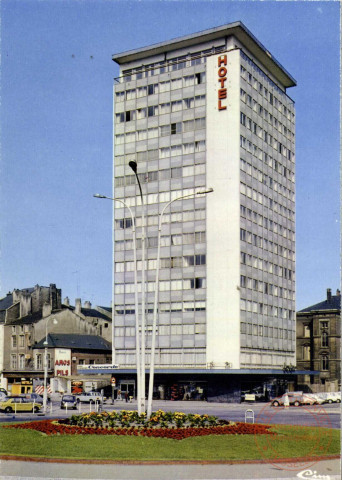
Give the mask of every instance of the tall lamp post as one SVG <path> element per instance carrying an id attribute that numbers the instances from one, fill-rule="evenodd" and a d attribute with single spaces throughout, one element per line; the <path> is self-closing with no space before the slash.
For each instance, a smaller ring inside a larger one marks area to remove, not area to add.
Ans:
<path id="1" fill-rule="evenodd" d="M 44 349 L 44 381 L 43 402 L 43 408 L 44 414 L 46 414 L 47 406 L 47 386 L 48 366 L 48 324 L 50 319 L 51 321 L 51 317 L 48 317 L 46 321 L 46 332 L 44 344 L 45 348 Z M 55 319 L 53 319 L 53 323 L 56 324 L 59 322 Z"/>
<path id="2" fill-rule="evenodd" d="M 132 223 L 133 244 L 134 266 L 135 299 L 135 318 L 136 340 L 136 356 L 137 378 L 137 394 L 138 414 L 141 414 L 142 401 L 141 400 L 141 377 L 140 354 L 139 324 L 138 307 L 138 299 L 137 276 L 136 246 L 136 236 L 135 219 L 132 211 L 130 207 L 123 200 L 99 194 L 92 195 L 96 198 L 107 199 L 121 204 L 128 209 L 131 217 Z M 112 310 L 112 363 L 115 364 L 114 325 L 114 303 L 113 301 Z M 114 272 L 113 274 L 113 290 L 114 288 Z"/>
<path id="3" fill-rule="evenodd" d="M 155 291 L 154 299 L 153 320 L 152 330 L 151 351 L 151 356 L 149 376 L 149 389 L 148 393 L 147 416 L 149 418 L 152 412 L 152 403 L 154 383 L 154 375 L 155 353 L 156 331 L 158 308 L 159 286 L 160 255 L 161 231 L 162 226 L 163 216 L 166 210 L 171 204 L 175 202 L 186 198 L 208 194 L 213 192 L 213 188 L 209 188 L 205 190 L 200 190 L 191 194 L 183 195 L 176 198 L 168 202 L 164 207 L 159 217 L 158 235 L 157 248 L 157 259 L 156 270 Z"/>
<path id="4" fill-rule="evenodd" d="M 145 336 L 146 322 L 145 292 L 145 206 L 142 191 L 141 185 L 137 171 L 137 163 L 134 161 L 130 161 L 129 165 L 136 177 L 138 183 L 140 194 L 142 209 L 142 235 L 141 239 L 142 255 L 142 267 L 141 286 L 142 302 L 141 325 L 141 400 L 143 412 L 147 411 L 146 410 L 145 405 L 145 362 L 145 348 L 146 340 Z"/>

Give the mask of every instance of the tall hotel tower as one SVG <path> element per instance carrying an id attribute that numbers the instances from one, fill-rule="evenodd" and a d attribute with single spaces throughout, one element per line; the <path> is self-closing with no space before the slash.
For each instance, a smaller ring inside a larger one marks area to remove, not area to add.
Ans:
<path id="1" fill-rule="evenodd" d="M 141 259 L 142 213 L 137 182 L 128 162 L 136 161 L 146 205 L 146 298 L 147 334 L 146 363 L 149 364 L 157 251 L 158 222 L 161 211 L 168 201 L 204 188 L 213 188 L 214 192 L 204 196 L 192 197 L 174 202 L 165 213 L 162 226 L 158 318 L 155 361 L 157 369 L 239 369 L 282 369 L 284 365 L 295 364 L 295 125 L 294 102 L 285 91 L 297 84 L 292 77 L 240 21 L 165 42 L 114 55 L 113 60 L 120 65 L 120 77 L 115 80 L 114 138 L 115 142 L 114 173 L 114 196 L 130 206 L 137 216 L 138 281 L 141 281 Z M 114 330 L 116 361 L 121 367 L 135 368 L 135 302 L 132 224 L 128 209 L 115 202 L 114 221 Z"/>

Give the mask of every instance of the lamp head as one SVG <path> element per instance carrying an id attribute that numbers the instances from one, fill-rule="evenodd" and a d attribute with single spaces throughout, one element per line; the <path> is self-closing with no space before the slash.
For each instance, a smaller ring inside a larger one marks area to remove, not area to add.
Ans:
<path id="1" fill-rule="evenodd" d="M 107 198 L 105 196 L 97 193 L 92 195 L 94 196 L 92 197 L 99 198 Z"/>
<path id="2" fill-rule="evenodd" d="M 130 167 L 133 171 L 135 174 L 137 171 L 137 163 L 134 161 L 130 161 L 129 164 Z"/>

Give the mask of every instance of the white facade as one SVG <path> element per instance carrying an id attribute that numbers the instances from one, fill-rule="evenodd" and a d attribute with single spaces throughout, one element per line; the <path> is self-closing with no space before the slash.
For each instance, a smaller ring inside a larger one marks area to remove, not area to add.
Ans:
<path id="1" fill-rule="evenodd" d="M 115 150 L 114 169 L 114 196 L 136 209 L 139 282 L 141 266 L 141 209 L 136 181 L 127 163 L 133 160 L 137 162 L 146 205 L 147 244 L 147 331 L 151 331 L 156 268 L 158 216 L 166 202 L 204 187 L 214 189 L 213 193 L 205 197 L 176 201 L 165 215 L 162 229 L 156 367 L 260 368 L 278 367 L 295 362 L 295 298 L 294 195 L 294 106 L 285 89 L 296 84 L 292 78 L 241 24 L 237 23 L 112 57 L 121 65 L 121 75 L 114 87 L 115 102 L 114 125 Z M 135 322 L 132 226 L 127 210 L 115 203 L 114 242 L 115 281 L 114 288 L 114 330 L 116 361 L 121 367 L 135 366 Z M 149 363 L 149 336 L 146 356 Z"/>

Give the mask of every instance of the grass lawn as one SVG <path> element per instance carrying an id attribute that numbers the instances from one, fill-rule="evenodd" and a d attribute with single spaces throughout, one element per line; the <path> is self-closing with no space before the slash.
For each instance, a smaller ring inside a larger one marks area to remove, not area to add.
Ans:
<path id="1" fill-rule="evenodd" d="M 273 431 L 277 432 L 278 436 L 264 435 L 215 435 L 203 437 L 195 437 L 182 440 L 126 436 L 61 435 L 49 436 L 36 431 L 16 429 L 5 429 L 0 426 L 0 455 L 12 455 L 36 457 L 79 459 L 92 459 L 158 461 L 188 460 L 213 461 L 246 460 L 303 457 L 307 456 L 336 455 L 340 454 L 340 430 L 332 429 L 279 425 L 271 427 Z"/>

